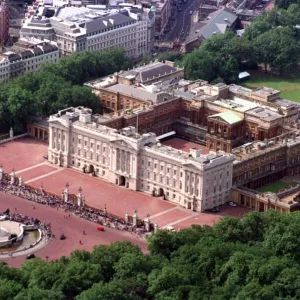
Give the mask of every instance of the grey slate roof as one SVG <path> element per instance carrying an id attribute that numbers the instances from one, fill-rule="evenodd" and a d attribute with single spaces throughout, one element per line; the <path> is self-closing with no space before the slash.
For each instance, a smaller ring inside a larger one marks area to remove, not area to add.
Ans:
<path id="1" fill-rule="evenodd" d="M 142 83 L 153 79 L 153 77 L 157 78 L 161 76 L 165 75 L 165 73 L 169 74 L 174 72 L 178 70 L 177 69 L 160 62 L 154 62 L 154 63 L 139 67 L 136 68 L 132 70 L 121 73 L 119 76 L 125 78 L 128 76 L 134 76 L 138 81 L 142 82 Z"/>
<path id="2" fill-rule="evenodd" d="M 36 56 L 44 54 L 43 53 L 43 52 L 40 48 L 36 47 L 37 48 L 32 49 L 35 55 Z"/>
<path id="3" fill-rule="evenodd" d="M 203 28 L 202 35 L 205 39 L 209 38 L 215 34 L 224 33 L 227 28 L 232 26 L 233 23 L 237 20 L 237 16 L 232 11 L 225 9 L 221 9 L 213 14 L 211 19 L 207 25 Z"/>
<path id="4" fill-rule="evenodd" d="M 31 52 L 33 51 L 27 50 L 20 52 L 20 54 L 23 60 L 24 59 L 29 58 L 29 57 L 33 57 L 35 55 Z"/>
<path id="5" fill-rule="evenodd" d="M 15 53 L 12 53 L 7 56 L 7 57 L 10 62 L 17 61 L 17 60 L 21 60 L 21 56 L 20 55 Z"/>
<path id="6" fill-rule="evenodd" d="M 187 44 L 191 43 L 198 39 L 202 41 L 211 37 L 215 34 L 225 33 L 226 29 L 232 26 L 232 24 L 236 21 L 238 17 L 231 11 L 225 8 L 224 8 L 212 13 L 209 15 L 210 19 L 208 20 L 203 22 L 197 23 L 195 28 L 195 32 L 188 37 L 186 41 L 186 45 Z"/>
<path id="7" fill-rule="evenodd" d="M 58 47 L 54 45 L 50 44 L 47 44 L 43 46 L 44 53 L 46 53 L 54 51 L 58 49 Z"/>
<path id="8" fill-rule="evenodd" d="M 115 13 L 104 17 L 102 17 L 86 22 L 84 27 L 86 28 L 87 32 L 88 33 L 86 34 L 95 32 L 101 30 L 111 28 L 116 26 L 123 25 L 127 23 L 135 21 L 134 19 L 121 13 Z"/>
<path id="9" fill-rule="evenodd" d="M 123 93 L 125 94 L 134 96 L 143 100 L 146 101 L 150 100 L 151 101 L 154 103 L 156 103 L 157 98 L 157 94 L 154 93 L 154 94 L 140 88 L 138 88 L 134 86 L 130 86 L 120 83 L 113 85 L 108 87 L 107 90 L 115 92 Z"/>

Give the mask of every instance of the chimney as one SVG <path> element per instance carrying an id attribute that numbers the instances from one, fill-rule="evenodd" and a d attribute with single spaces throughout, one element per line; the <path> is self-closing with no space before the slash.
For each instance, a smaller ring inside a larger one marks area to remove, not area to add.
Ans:
<path id="1" fill-rule="evenodd" d="M 190 154 L 191 154 L 193 158 L 197 158 L 201 156 L 202 150 L 198 148 L 191 148 L 190 150 Z"/>

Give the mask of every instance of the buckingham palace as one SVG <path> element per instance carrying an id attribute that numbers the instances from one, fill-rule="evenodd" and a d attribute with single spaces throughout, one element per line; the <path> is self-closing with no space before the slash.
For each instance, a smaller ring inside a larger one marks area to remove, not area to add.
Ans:
<path id="1" fill-rule="evenodd" d="M 82 107 L 64 109 L 49 117 L 49 139 L 48 158 L 51 163 L 59 166 L 73 168 L 100 178 L 129 189 L 142 191 L 175 203 L 195 211 L 204 211 L 229 200 L 232 183 L 233 156 L 229 154 L 218 154 L 211 152 L 205 155 L 202 154 L 200 149 L 192 148 L 189 153 L 166 146 L 161 144 L 154 133 L 139 134 L 135 127 L 130 126 L 119 130 L 100 125 L 98 121 L 101 116 L 92 114 L 92 110 Z"/>

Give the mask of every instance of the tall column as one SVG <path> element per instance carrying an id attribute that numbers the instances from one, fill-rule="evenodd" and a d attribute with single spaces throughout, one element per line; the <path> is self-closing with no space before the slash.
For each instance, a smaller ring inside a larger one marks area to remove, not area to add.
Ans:
<path id="1" fill-rule="evenodd" d="M 116 148 L 115 152 L 116 150 L 116 156 L 115 160 L 116 164 L 116 170 L 120 170 L 120 149 L 118 148 Z"/>
<path id="2" fill-rule="evenodd" d="M 196 195 L 196 194 L 197 188 L 199 193 L 199 191 L 197 183 L 197 176 L 195 172 L 194 177 L 194 193 L 192 194 Z"/>
<path id="3" fill-rule="evenodd" d="M 56 132 L 55 138 L 56 148 L 58 151 L 58 145 L 59 141 L 58 138 L 59 130 L 57 129 L 55 129 L 55 134 Z"/>

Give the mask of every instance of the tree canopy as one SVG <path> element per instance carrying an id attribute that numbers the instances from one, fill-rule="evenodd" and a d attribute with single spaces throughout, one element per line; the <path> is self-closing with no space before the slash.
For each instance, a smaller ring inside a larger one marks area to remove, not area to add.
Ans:
<path id="1" fill-rule="evenodd" d="M 290 3 L 264 12 L 259 16 L 256 17 L 246 29 L 242 37 L 238 37 L 230 30 L 223 34 L 216 35 L 203 42 L 198 49 L 186 55 L 183 59 L 183 64 L 185 68 L 185 75 L 187 79 L 196 79 L 200 78 L 212 82 L 222 81 L 226 83 L 238 82 L 238 73 L 250 67 L 264 66 L 265 72 L 272 70 L 279 74 L 286 73 L 292 73 L 298 65 L 300 58 L 300 53 L 298 49 L 300 45 L 300 3 L 295 1 Z"/>
<path id="2" fill-rule="evenodd" d="M 85 82 L 95 78 L 104 76 L 129 67 L 130 63 L 123 50 L 117 49 L 103 52 L 90 52 L 76 53 L 70 56 L 62 58 L 58 62 L 54 63 L 42 65 L 40 71 L 33 73 L 26 73 L 7 83 L 0 83 L 0 124 L 1 132 L 7 132 L 11 126 L 17 131 L 24 131 L 27 123 L 31 122 L 33 117 L 38 116 L 44 117 L 54 113 L 61 109 L 73 106 L 85 106 L 93 109 L 93 111 L 100 113 L 102 109 L 102 105 L 97 96 L 92 93 L 91 89 L 82 86 Z"/>
<path id="3" fill-rule="evenodd" d="M 285 214 L 270 210 L 264 213 L 252 212 L 241 218 L 226 217 L 212 227 L 195 225 L 176 233 L 172 233 L 161 230 L 149 237 L 148 242 L 149 254 L 143 254 L 138 247 L 128 242 L 119 242 L 106 246 L 96 246 L 92 252 L 81 250 L 74 251 L 69 258 L 63 257 L 59 260 L 46 262 L 38 258 L 26 261 L 19 270 L 0 263 L 0 298 L 21 300 L 25 299 L 94 300 L 138 300 L 145 299 L 154 300 L 237 299 L 300 299 L 300 293 L 300 212 Z"/>

